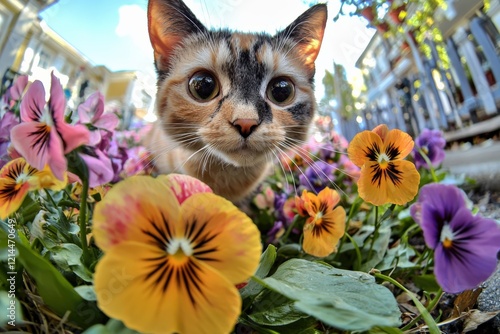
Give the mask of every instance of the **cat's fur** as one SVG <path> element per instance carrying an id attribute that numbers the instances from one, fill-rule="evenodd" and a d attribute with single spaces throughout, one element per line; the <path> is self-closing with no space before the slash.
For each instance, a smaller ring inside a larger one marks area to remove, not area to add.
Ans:
<path id="1" fill-rule="evenodd" d="M 320 49 L 327 18 L 326 5 L 322 4 L 311 7 L 285 29 L 272 36 L 261 33 L 242 33 L 225 30 L 207 30 L 181 0 L 150 0 L 148 6 L 148 23 L 158 77 L 157 112 L 159 118 L 146 141 L 146 145 L 153 154 L 155 166 L 161 173 L 178 172 L 194 176 L 207 184 L 218 194 L 234 202 L 242 201 L 264 179 L 276 158 L 289 148 L 304 141 L 316 109 L 313 80 L 315 69 L 314 62 Z M 200 99 L 199 89 L 205 99 L 211 87 L 217 84 L 219 88 L 218 94 L 205 100 Z M 288 95 L 290 84 L 294 86 L 294 93 L 291 99 L 280 101 Z M 271 81 L 274 88 L 267 89 Z"/>

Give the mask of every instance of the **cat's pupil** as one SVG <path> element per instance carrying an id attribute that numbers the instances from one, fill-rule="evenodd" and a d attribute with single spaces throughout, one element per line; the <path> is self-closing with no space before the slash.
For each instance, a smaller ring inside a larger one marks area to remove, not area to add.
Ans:
<path id="1" fill-rule="evenodd" d="M 189 81 L 189 90 L 195 99 L 205 101 L 210 100 L 217 96 L 219 90 L 217 81 L 213 75 L 207 72 L 198 72 L 193 75 Z"/>
<path id="2" fill-rule="evenodd" d="M 294 85 L 289 79 L 285 78 L 275 78 L 269 83 L 268 88 L 268 98 L 273 102 L 278 104 L 282 104 L 290 102 L 293 97 L 294 93 Z"/>

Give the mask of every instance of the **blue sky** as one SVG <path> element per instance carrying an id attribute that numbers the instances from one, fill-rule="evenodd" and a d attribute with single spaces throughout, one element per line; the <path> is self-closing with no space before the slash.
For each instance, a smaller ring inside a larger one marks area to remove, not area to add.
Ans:
<path id="1" fill-rule="evenodd" d="M 81 52 L 95 65 L 105 65 L 112 70 L 138 70 L 153 71 L 152 58 L 152 51 L 147 33 L 147 21 L 146 16 L 147 0 L 61 0 L 43 12 L 41 16 L 48 26 Z M 272 34 L 286 26 L 309 7 L 301 0 L 183 0 L 206 26 L 218 27 L 222 26 L 241 31 L 266 31 Z M 366 29 L 366 21 L 355 17 L 345 17 L 334 23 L 332 19 L 338 8 L 338 1 L 329 1 L 329 18 L 321 51 L 316 63 L 318 90 L 325 69 L 332 70 L 334 61 L 345 66 L 350 77 L 355 76 L 354 64 L 374 33 L 373 29 Z"/>

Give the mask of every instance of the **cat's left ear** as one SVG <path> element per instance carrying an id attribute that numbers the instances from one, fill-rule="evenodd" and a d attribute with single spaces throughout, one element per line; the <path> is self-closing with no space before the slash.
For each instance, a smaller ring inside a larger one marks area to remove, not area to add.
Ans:
<path id="1" fill-rule="evenodd" d="M 297 44 L 296 47 L 306 67 L 314 74 L 314 63 L 319 53 L 327 21 L 327 8 L 326 4 L 317 4 L 306 11 L 284 30 L 280 32 L 274 37 L 278 39 L 285 38 L 293 39 Z"/>

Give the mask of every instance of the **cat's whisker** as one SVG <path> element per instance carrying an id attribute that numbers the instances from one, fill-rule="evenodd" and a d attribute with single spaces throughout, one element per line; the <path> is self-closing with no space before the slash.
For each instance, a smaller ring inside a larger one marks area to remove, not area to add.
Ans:
<path id="1" fill-rule="evenodd" d="M 279 155 L 273 150 L 271 150 L 271 152 L 275 157 L 276 158 L 278 163 L 281 168 L 285 182 L 288 185 L 290 185 L 288 179 L 282 160 L 281 160 Z M 294 190 L 297 195 L 297 187 L 296 185 L 294 176 L 290 166 L 287 163 L 288 170 L 291 176 L 293 187 Z M 280 149 L 276 147 L 276 145 L 275 144 L 275 149 L 278 150 Z"/>
<path id="2" fill-rule="evenodd" d="M 197 154 L 209 148 L 211 146 L 208 144 L 206 145 L 205 145 L 201 148 L 193 153 L 186 159 L 185 160 L 181 165 L 174 169 L 174 172 L 180 172 L 188 161 L 192 158 Z"/>
<path id="3" fill-rule="evenodd" d="M 286 157 L 288 161 L 292 162 L 292 164 L 294 164 L 297 169 L 304 177 L 311 189 L 315 192 L 314 190 L 314 186 L 312 185 L 310 181 L 299 166 L 298 165 L 287 153 L 286 151 L 277 146 L 275 146 L 277 150 L 278 150 Z M 300 196 L 299 195 L 297 191 L 297 190 L 296 186 L 295 189 L 296 195 Z M 290 169 L 291 171 L 291 168 Z"/>
<path id="4" fill-rule="evenodd" d="M 346 153 L 344 150 L 335 150 L 333 146 L 331 147 L 326 146 L 328 145 L 327 143 L 323 143 L 319 146 L 318 147 L 319 149 L 334 153 L 343 154 L 343 155 L 347 155 L 347 151 Z M 295 144 L 300 146 L 304 145 L 304 142 L 297 140 L 293 138 L 287 138 L 287 142 L 288 141 Z"/>
<path id="5" fill-rule="evenodd" d="M 304 149 L 303 147 L 297 146 L 293 146 L 287 145 L 289 146 L 282 146 L 285 147 L 297 154 L 318 176 L 326 178 L 331 185 L 337 190 L 346 196 L 346 193 L 333 181 L 329 175 L 328 175 L 311 161 L 308 155 L 317 160 L 314 161 L 321 161 L 328 164 L 328 163 L 316 155 L 312 154 Z M 331 164 L 329 164 L 331 166 L 337 171 L 348 176 L 352 178 L 353 176 L 346 172 L 346 171 Z M 306 158 L 301 153 L 305 154 Z"/>
<path id="6" fill-rule="evenodd" d="M 317 176 L 321 178 L 325 178 L 333 187 L 344 194 L 343 190 L 333 181 L 330 175 L 328 175 L 320 168 L 313 162 L 311 162 L 311 159 L 304 159 L 303 153 L 306 157 L 310 156 L 322 162 L 327 163 L 321 159 L 317 156 L 307 151 L 302 147 L 298 146 L 288 146 L 288 148 L 301 157 L 304 162 L 310 167 Z M 343 173 L 343 171 L 335 166 L 331 165 L 334 169 L 339 171 Z"/>

